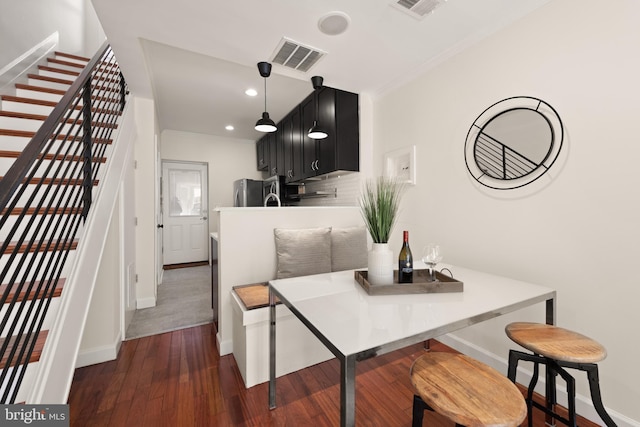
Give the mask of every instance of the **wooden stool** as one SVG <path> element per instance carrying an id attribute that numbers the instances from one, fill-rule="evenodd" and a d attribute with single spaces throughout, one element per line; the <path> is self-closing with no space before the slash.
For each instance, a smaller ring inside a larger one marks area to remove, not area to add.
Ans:
<path id="1" fill-rule="evenodd" d="M 411 366 L 410 377 L 416 393 L 413 404 L 413 427 L 421 427 L 425 408 L 443 415 L 458 425 L 473 427 L 488 426 L 518 426 L 526 417 L 526 407 L 524 399 L 517 387 L 495 369 L 462 354 L 439 352 L 431 352 L 420 356 Z"/>
<path id="2" fill-rule="evenodd" d="M 505 331 L 510 339 L 534 354 L 530 354 L 510 349 L 509 359 L 508 378 L 515 383 L 517 366 L 519 359 L 534 362 L 534 370 L 532 379 L 529 385 L 526 402 L 529 421 L 529 426 L 532 426 L 532 410 L 533 406 L 543 411 L 548 416 L 555 418 L 570 426 L 576 426 L 575 397 L 575 380 L 564 368 L 578 369 L 587 372 L 591 396 L 595 409 L 607 426 L 612 426 L 616 425 L 606 411 L 602 402 L 600 390 L 597 363 L 606 357 L 606 350 L 601 344 L 581 334 L 565 329 L 551 325 L 537 323 L 515 322 L 506 326 Z M 557 414 L 554 407 L 557 403 L 555 381 L 557 375 L 561 376 L 567 384 L 568 404 L 568 419 Z M 538 380 L 539 364 L 544 364 L 546 368 L 546 407 L 533 400 L 533 391 Z"/>

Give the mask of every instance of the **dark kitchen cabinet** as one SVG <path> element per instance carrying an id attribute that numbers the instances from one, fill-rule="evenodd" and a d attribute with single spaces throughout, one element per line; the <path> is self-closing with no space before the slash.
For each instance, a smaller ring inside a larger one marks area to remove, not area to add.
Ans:
<path id="1" fill-rule="evenodd" d="M 302 178 L 307 178 L 316 176 L 316 161 L 318 160 L 317 151 L 317 140 L 309 138 L 307 134 L 309 129 L 311 128 L 316 117 L 316 94 L 315 92 L 310 95 L 300 104 L 301 112 L 301 127 L 303 131 L 301 135 L 301 174 Z"/>
<path id="2" fill-rule="evenodd" d="M 337 171 L 359 171 L 359 129 L 358 94 L 325 87 L 316 91 L 302 103 L 302 135 L 303 179 L 326 174 Z M 326 139 L 314 140 L 307 136 L 307 132 L 317 118 L 319 125 L 329 133 Z"/>
<path id="3" fill-rule="evenodd" d="M 256 147 L 258 158 L 258 170 L 264 171 L 268 172 L 269 176 L 281 175 L 284 167 L 284 157 L 281 146 L 281 141 L 278 140 L 277 132 L 273 132 L 266 134 L 256 142 Z M 261 152 L 264 159 L 264 165 L 261 164 L 260 159 Z"/>
<path id="4" fill-rule="evenodd" d="M 260 139 L 256 143 L 256 150 L 257 170 L 262 171 L 268 171 L 269 165 L 269 152 L 268 139 L 266 135 Z"/>
<path id="5" fill-rule="evenodd" d="M 280 124 L 284 132 L 283 137 L 284 167 L 284 175 L 287 182 L 294 182 L 298 181 L 302 178 L 301 159 L 301 119 L 299 106 L 297 106 L 282 120 Z"/>
<path id="6" fill-rule="evenodd" d="M 277 145 L 277 141 L 275 133 L 267 133 L 266 137 L 268 141 L 269 151 L 269 164 L 268 171 L 270 176 L 278 175 L 278 166 L 277 159 L 278 161 Z"/>
<path id="7" fill-rule="evenodd" d="M 261 169 L 259 164 L 258 169 L 268 171 L 270 176 L 275 175 L 285 176 L 287 182 L 296 182 L 338 171 L 359 171 L 359 126 L 358 95 L 353 93 L 328 87 L 324 87 L 311 94 L 278 123 L 276 133 L 266 135 L 256 142 L 260 144 L 264 139 L 268 167 Z M 313 140 L 307 136 L 308 130 L 312 127 L 314 120 L 318 120 L 319 124 L 329 133 L 328 137 L 321 140 Z"/>

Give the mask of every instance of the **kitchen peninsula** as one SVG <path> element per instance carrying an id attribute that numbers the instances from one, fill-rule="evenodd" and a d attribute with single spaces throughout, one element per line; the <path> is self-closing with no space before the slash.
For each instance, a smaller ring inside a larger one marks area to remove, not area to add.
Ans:
<path id="1" fill-rule="evenodd" d="M 274 228 L 297 229 L 323 227 L 345 228 L 349 227 L 364 226 L 359 207 L 253 207 L 239 208 L 223 207 L 214 209 L 213 219 L 217 224 L 218 277 L 218 299 L 219 303 L 217 344 L 220 355 L 233 353 L 234 344 L 232 287 L 240 285 L 263 282 L 267 282 L 276 278 L 277 264 L 274 236 Z M 268 335 L 264 335 L 264 358 L 268 357 Z"/>

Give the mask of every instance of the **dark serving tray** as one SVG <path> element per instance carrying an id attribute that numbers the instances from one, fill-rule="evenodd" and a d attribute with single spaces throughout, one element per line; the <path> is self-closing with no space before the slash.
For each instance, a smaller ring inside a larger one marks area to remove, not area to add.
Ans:
<path id="1" fill-rule="evenodd" d="M 463 292 L 463 283 L 443 273 L 436 271 L 436 281 L 428 281 L 429 275 L 428 270 L 413 270 L 413 283 L 398 283 L 398 271 L 394 270 L 394 283 L 387 285 L 372 285 L 367 281 L 368 271 L 355 270 L 354 275 L 355 280 L 366 290 L 369 295 L 417 294 L 422 293 L 438 293 Z"/>

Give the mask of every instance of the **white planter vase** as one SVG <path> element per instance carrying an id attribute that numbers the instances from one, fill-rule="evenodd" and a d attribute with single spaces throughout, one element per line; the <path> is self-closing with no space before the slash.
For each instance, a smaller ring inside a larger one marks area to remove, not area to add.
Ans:
<path id="1" fill-rule="evenodd" d="M 394 262 L 393 253 L 388 243 L 373 243 L 372 248 L 368 253 L 368 282 L 372 285 L 384 285 L 393 284 L 394 278 Z"/>

